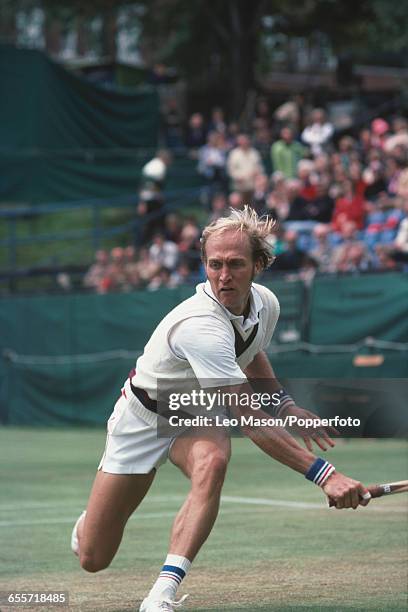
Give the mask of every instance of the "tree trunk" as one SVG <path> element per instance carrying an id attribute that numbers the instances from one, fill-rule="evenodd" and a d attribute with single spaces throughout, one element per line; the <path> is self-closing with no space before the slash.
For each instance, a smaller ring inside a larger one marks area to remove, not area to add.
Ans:
<path id="1" fill-rule="evenodd" d="M 53 17 L 47 15 L 45 22 L 45 46 L 46 50 L 50 55 L 57 56 L 59 55 L 61 48 L 61 25 L 60 21 Z"/>
<path id="2" fill-rule="evenodd" d="M 116 60 L 117 52 L 117 43 L 116 39 L 117 33 L 117 20 L 116 11 L 111 9 L 104 12 L 103 16 L 102 35 L 102 55 L 109 57 L 114 61 Z"/>
<path id="3" fill-rule="evenodd" d="M 77 32 L 76 49 L 76 53 L 80 58 L 86 55 L 88 51 L 88 35 L 85 18 L 80 14 L 77 19 Z"/>
<path id="4" fill-rule="evenodd" d="M 16 16 L 15 11 L 7 7 L 0 10 L 0 39 L 4 42 L 11 44 L 15 44 L 17 37 Z"/>
<path id="5" fill-rule="evenodd" d="M 231 68 L 230 72 L 231 88 L 233 98 L 232 105 L 233 118 L 237 119 L 244 109 L 247 93 L 254 89 L 255 83 L 255 78 L 254 71 L 256 59 L 257 38 L 256 37 L 256 25 L 254 22 L 254 13 L 257 9 L 257 2 L 249 3 L 245 2 L 241 4 L 236 2 L 236 0 L 230 0 L 231 29 L 230 48 Z"/>

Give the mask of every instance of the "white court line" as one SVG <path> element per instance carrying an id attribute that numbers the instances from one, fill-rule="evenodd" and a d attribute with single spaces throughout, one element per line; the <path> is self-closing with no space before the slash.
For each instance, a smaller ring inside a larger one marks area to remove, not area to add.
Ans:
<path id="1" fill-rule="evenodd" d="M 301 509 L 322 509 L 322 503 L 301 502 L 282 500 L 273 500 L 264 498 L 260 498 L 227 496 L 222 496 L 222 502 L 255 505 L 262 505 L 269 506 L 290 508 Z"/>
<path id="2" fill-rule="evenodd" d="M 81 499 L 51 502 L 34 502 L 15 504 L 0 504 L 0 512 L 7 511 L 44 509 L 54 509 L 71 507 L 76 509 L 83 506 L 86 502 L 86 497 Z M 148 502 L 165 503 L 169 501 L 183 501 L 186 497 L 182 495 L 170 495 L 166 496 L 148 496 Z"/>
<path id="3" fill-rule="evenodd" d="M 328 508 L 322 499 L 322 503 L 300 502 L 285 500 L 275 500 L 264 498 L 259 498 L 232 496 L 222 496 L 221 503 L 231 503 L 241 505 L 259 506 L 268 507 L 279 507 L 298 510 L 323 510 L 327 512 Z M 70 517 L 14 520 L 12 521 L 0 521 L 0 527 L 26 526 L 50 524 L 65 524 L 74 523 L 75 517 Z M 148 519 L 174 517 L 176 511 L 172 511 L 156 512 L 136 512 L 131 519 Z M 408 507 L 376 506 L 371 507 L 366 511 L 371 511 L 389 513 L 408 513 Z M 150 501 L 178 501 L 184 499 L 184 496 L 178 496 L 159 497 L 161 496 L 152 497 Z M 236 512 L 237 510 L 227 510 L 221 507 L 221 515 Z M 237 512 L 245 512 L 243 508 Z"/>
<path id="4" fill-rule="evenodd" d="M 35 525 L 62 524 L 69 524 L 74 525 L 76 516 L 72 517 L 53 518 L 49 519 L 46 518 L 40 519 L 9 521 L 0 521 L 0 527 L 30 526 Z M 150 519 L 161 518 L 175 517 L 176 510 L 171 511 L 145 513 L 137 512 L 131 516 L 130 520 Z M 222 509 L 220 513 L 221 515 L 230 514 L 236 514 L 236 510 L 230 510 Z M 238 511 L 242 513 L 248 512 L 248 509 L 242 509 Z"/>
<path id="5" fill-rule="evenodd" d="M 58 518 L 54 519 L 50 518 L 25 520 L 9 521 L 0 521 L 0 527 L 25 526 L 37 525 L 56 524 L 74 524 L 76 518 L 71 516 L 71 517 Z M 140 519 L 157 518 L 171 517 L 175 515 L 175 511 L 171 512 L 160 512 L 145 514 L 140 513 L 135 515 L 130 518 L 134 519 L 136 518 Z"/>
<path id="6" fill-rule="evenodd" d="M 323 504 L 317 503 L 291 501 L 285 500 L 275 500 L 263 498 L 242 497 L 228 496 L 222 496 L 222 502 L 242 504 L 257 505 L 291 508 L 302 509 L 321 509 Z M 0 506 L 0 511 L 10 511 L 32 509 L 57 509 L 62 507 L 66 508 L 68 507 L 77 508 L 82 505 L 80 501 L 74 503 L 75 502 L 56 502 L 51 504 L 47 504 L 42 502 L 33 502 L 28 504 L 16 505 L 10 505 Z M 186 496 L 178 495 L 170 496 L 153 496 L 148 498 L 148 502 L 165 503 L 171 501 L 183 501 Z"/>
<path id="7" fill-rule="evenodd" d="M 243 497 L 231 496 L 222 496 L 221 501 L 223 503 L 233 503 L 247 505 L 274 507 L 279 507 L 291 509 L 312 510 L 321 510 L 334 512 L 334 509 L 330 509 L 323 498 L 321 503 L 307 502 L 301 502 L 285 500 L 277 500 L 262 498 Z M 400 513 L 408 513 L 408 503 L 405 507 L 401 506 L 382 506 L 375 503 L 369 506 L 370 507 L 363 511 L 373 512 Z M 357 510 L 362 511 L 362 506 Z"/>

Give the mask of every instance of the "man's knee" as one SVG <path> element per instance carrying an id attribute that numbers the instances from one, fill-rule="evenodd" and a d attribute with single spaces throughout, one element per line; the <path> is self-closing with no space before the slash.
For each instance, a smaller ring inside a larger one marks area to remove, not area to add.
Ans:
<path id="1" fill-rule="evenodd" d="M 107 568 L 110 564 L 111 560 L 106 558 L 104 559 L 88 553 L 80 553 L 79 558 L 81 567 L 88 572 L 95 573 L 102 570 Z"/>
<path id="2" fill-rule="evenodd" d="M 229 454 L 220 449 L 215 449 L 196 459 L 192 474 L 192 483 L 201 489 L 205 489 L 207 485 L 213 489 L 216 485 L 222 486 L 225 476 L 229 459 Z"/>

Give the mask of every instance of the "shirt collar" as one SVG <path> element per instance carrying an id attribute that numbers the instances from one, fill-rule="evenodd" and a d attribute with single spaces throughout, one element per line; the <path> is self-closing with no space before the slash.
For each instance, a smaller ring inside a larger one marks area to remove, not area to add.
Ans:
<path id="1" fill-rule="evenodd" d="M 250 297 L 250 310 L 248 315 L 245 320 L 243 315 L 236 315 L 230 312 L 223 304 L 218 301 L 213 292 L 209 281 L 207 280 L 202 286 L 203 290 L 223 308 L 229 319 L 237 325 L 244 331 L 245 331 L 251 328 L 259 322 L 259 313 L 263 307 L 263 303 L 259 294 L 256 290 L 253 285 L 251 286 Z"/>

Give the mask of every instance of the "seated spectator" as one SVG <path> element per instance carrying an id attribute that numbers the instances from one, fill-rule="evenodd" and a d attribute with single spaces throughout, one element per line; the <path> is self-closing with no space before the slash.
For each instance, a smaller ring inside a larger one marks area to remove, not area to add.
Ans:
<path id="1" fill-rule="evenodd" d="M 384 169 L 380 163 L 372 163 L 369 167 L 364 170 L 362 177 L 364 182 L 366 186 L 365 189 L 364 194 L 367 200 L 375 200 L 381 193 L 386 193 L 387 185 L 385 177 Z"/>
<path id="2" fill-rule="evenodd" d="M 377 245 L 376 250 L 378 256 L 380 254 L 389 258 L 395 262 L 398 262 L 408 264 L 408 218 L 406 215 L 401 221 L 394 242 L 388 245 Z M 408 214 L 408 200 L 406 200 L 404 204 L 405 214 Z"/>
<path id="3" fill-rule="evenodd" d="M 306 200 L 313 200 L 316 195 L 316 187 L 317 177 L 315 171 L 315 165 L 313 161 L 308 159 L 304 159 L 299 161 L 297 171 L 297 176 L 301 183 L 300 196 Z"/>
<path id="4" fill-rule="evenodd" d="M 228 216 L 228 205 L 226 196 L 222 193 L 218 193 L 213 197 L 211 205 L 211 211 L 209 221 L 212 222 L 216 221 L 220 217 Z"/>
<path id="5" fill-rule="evenodd" d="M 305 261 L 305 253 L 297 245 L 298 236 L 296 232 L 289 230 L 284 233 L 283 247 L 283 252 L 277 256 L 273 266 L 275 270 L 290 272 L 299 271 L 302 267 Z"/>
<path id="6" fill-rule="evenodd" d="M 328 239 L 332 242 L 336 241 L 337 245 L 333 249 L 333 251 L 330 271 L 334 272 L 338 270 L 338 262 L 343 261 L 347 256 L 350 246 L 361 243 L 361 241 L 359 237 L 356 222 L 348 220 L 342 224 L 341 231 L 336 234 L 330 234 Z"/>
<path id="7" fill-rule="evenodd" d="M 267 129 L 270 127 L 270 120 L 271 116 L 269 105 L 267 99 L 264 97 L 260 97 L 256 99 L 255 109 L 255 113 L 256 119 L 262 119 Z"/>
<path id="8" fill-rule="evenodd" d="M 350 161 L 349 172 L 348 178 L 349 177 L 353 184 L 353 189 L 356 194 L 364 198 L 367 186 L 367 185 L 363 178 L 363 171 L 362 166 L 359 160 L 354 160 L 354 159 Z"/>
<path id="9" fill-rule="evenodd" d="M 124 266 L 125 277 L 124 290 L 131 291 L 140 287 L 141 283 L 138 264 L 136 260 L 136 249 L 132 246 L 127 246 L 124 250 L 125 261 Z"/>
<path id="10" fill-rule="evenodd" d="M 335 200 L 340 197 L 343 191 L 343 183 L 351 178 L 342 164 L 340 159 L 336 160 L 332 155 L 332 175 L 331 184 L 329 189 L 329 193 L 331 197 Z"/>
<path id="11" fill-rule="evenodd" d="M 353 159 L 356 159 L 355 152 L 356 154 L 356 144 L 354 139 L 350 136 L 347 135 L 340 138 L 338 145 L 339 152 L 342 164 L 348 170 Z"/>
<path id="12" fill-rule="evenodd" d="M 289 127 L 283 127 L 280 132 L 280 139 L 273 144 L 271 148 L 271 157 L 273 170 L 282 172 L 286 178 L 293 178 L 296 176 L 298 163 L 304 156 L 307 150 L 298 142 L 294 140 L 294 135 L 293 130 Z"/>
<path id="13" fill-rule="evenodd" d="M 330 230 L 330 226 L 325 224 L 317 224 L 313 230 L 313 235 L 316 244 L 310 252 L 310 256 L 316 263 L 318 267 L 318 271 L 323 273 L 331 271 L 331 265 L 333 253 L 333 248 L 329 241 Z"/>
<path id="14" fill-rule="evenodd" d="M 151 279 L 146 288 L 149 291 L 154 291 L 165 288 L 169 288 L 171 271 L 167 267 L 162 266 Z"/>
<path id="15" fill-rule="evenodd" d="M 406 164 L 405 161 L 399 160 L 394 157 L 389 156 L 386 161 L 385 176 L 387 187 L 387 193 L 392 196 L 396 196 L 398 192 L 399 179 L 404 168 Z"/>
<path id="16" fill-rule="evenodd" d="M 223 150 L 226 156 L 226 158 L 231 148 L 230 146 L 227 137 L 227 133 L 217 132 L 218 134 L 219 141 L 218 146 L 219 146 L 221 150 Z"/>
<path id="17" fill-rule="evenodd" d="M 294 179 L 287 181 L 287 192 L 289 208 L 289 213 L 286 219 L 288 221 L 301 221 L 305 220 L 305 209 L 307 202 L 304 198 L 300 196 L 300 193 L 302 185 L 300 179 Z"/>
<path id="18" fill-rule="evenodd" d="M 226 136 L 226 140 L 227 150 L 230 150 L 237 146 L 237 139 L 240 132 L 240 128 L 238 123 L 236 122 L 232 122 L 228 124 Z"/>
<path id="19" fill-rule="evenodd" d="M 164 219 L 163 233 L 166 240 L 178 244 L 180 240 L 181 234 L 182 225 L 180 217 L 175 213 L 168 213 Z"/>
<path id="20" fill-rule="evenodd" d="M 282 172 L 277 171 L 273 173 L 271 178 L 272 188 L 267 198 L 267 201 L 264 213 L 270 215 L 275 219 L 282 222 L 288 217 L 290 207 L 288 197 L 287 182 Z"/>
<path id="21" fill-rule="evenodd" d="M 368 152 L 372 146 L 371 138 L 372 140 L 371 132 L 368 127 L 364 127 L 359 133 L 358 148 L 357 146 L 361 158 L 364 163 L 367 157 Z"/>
<path id="22" fill-rule="evenodd" d="M 329 194 L 329 182 L 322 180 L 315 185 L 316 196 L 311 200 L 306 202 L 303 209 L 304 219 L 307 220 L 316 221 L 322 223 L 330 223 L 333 213 L 334 205 L 334 201 Z"/>
<path id="23" fill-rule="evenodd" d="M 375 118 L 371 123 L 371 148 L 383 149 L 389 132 L 390 127 L 388 123 L 384 119 L 380 118 Z"/>
<path id="24" fill-rule="evenodd" d="M 320 155 L 323 151 L 327 149 L 328 145 L 331 140 L 334 133 L 334 128 L 332 124 L 326 120 L 326 115 L 324 109 L 317 108 L 312 111 L 310 124 L 302 131 L 301 138 L 302 142 L 309 146 L 314 157 L 315 156 Z"/>
<path id="25" fill-rule="evenodd" d="M 331 176 L 330 158 L 328 154 L 323 153 L 315 157 L 314 162 L 314 170 L 319 180 L 322 177 L 326 178 L 330 178 Z"/>
<path id="26" fill-rule="evenodd" d="M 297 275 L 297 277 L 304 282 L 306 286 L 310 287 L 316 274 L 318 271 L 318 266 L 315 260 L 307 253 L 305 253 L 304 262 L 303 260 L 302 266 Z"/>
<path id="27" fill-rule="evenodd" d="M 401 172 L 399 176 L 398 182 L 397 191 L 396 195 L 404 200 L 408 198 L 408 167 L 405 167 Z"/>
<path id="28" fill-rule="evenodd" d="M 304 101 L 304 96 L 301 94 L 296 94 L 288 100 L 275 109 L 274 114 L 274 119 L 282 125 L 288 125 L 296 134 L 301 129 Z"/>
<path id="29" fill-rule="evenodd" d="M 254 192 L 251 205 L 255 209 L 258 214 L 262 214 L 265 212 L 269 190 L 269 182 L 268 177 L 264 174 L 258 174 L 256 177 L 254 187 Z"/>
<path id="30" fill-rule="evenodd" d="M 218 107 L 214 107 L 211 112 L 211 118 L 208 127 L 208 132 L 216 132 L 222 134 L 226 134 L 227 130 L 227 126 L 225 121 L 223 108 Z"/>
<path id="31" fill-rule="evenodd" d="M 391 257 L 387 249 L 382 245 L 376 245 L 376 249 L 375 247 L 377 261 L 376 262 L 376 269 L 382 271 L 386 272 L 390 272 L 398 270 L 398 265 L 394 258 Z"/>
<path id="32" fill-rule="evenodd" d="M 266 155 L 270 149 L 271 143 L 271 135 L 270 130 L 267 123 L 265 119 L 259 117 L 254 120 L 253 125 L 253 143 L 256 149 L 261 152 L 262 155 Z"/>
<path id="33" fill-rule="evenodd" d="M 137 259 L 137 270 L 141 281 L 143 285 L 147 285 L 150 281 L 157 273 L 160 268 L 160 264 L 152 261 L 149 254 L 149 249 L 146 247 L 142 247 L 139 251 Z"/>
<path id="34" fill-rule="evenodd" d="M 210 189 L 209 200 L 212 196 L 215 191 L 227 191 L 226 160 L 226 153 L 225 149 L 222 145 L 221 137 L 218 132 L 210 132 L 208 136 L 206 145 L 200 148 L 198 152 L 198 172 L 205 178 Z"/>
<path id="35" fill-rule="evenodd" d="M 343 183 L 341 196 L 336 200 L 332 219 L 332 227 L 334 231 L 340 232 L 346 222 L 351 221 L 355 223 L 358 229 L 362 229 L 364 221 L 364 198 L 360 195 L 355 193 L 353 189 L 353 184 L 351 180 L 347 179 Z"/>
<path id="36" fill-rule="evenodd" d="M 84 277 L 83 282 L 84 287 L 91 289 L 97 292 L 97 293 L 101 292 L 101 285 L 102 281 L 106 274 L 109 262 L 109 255 L 107 251 L 101 249 L 96 251 L 95 256 L 95 261 L 90 267 Z"/>
<path id="37" fill-rule="evenodd" d="M 398 117 L 394 119 L 392 126 L 394 134 L 388 136 L 385 141 L 384 146 L 384 150 L 388 153 L 394 153 L 395 149 L 402 146 L 408 152 L 408 123 L 406 119 L 402 117 Z"/>
<path id="38" fill-rule="evenodd" d="M 177 245 L 173 242 L 164 239 L 164 235 L 160 233 L 156 233 L 153 239 L 153 242 L 149 249 L 149 256 L 152 262 L 158 265 L 158 266 L 167 268 L 168 270 L 172 270 L 176 267 L 178 258 L 178 250 Z"/>
<path id="39" fill-rule="evenodd" d="M 190 284 L 192 281 L 192 274 L 187 261 L 179 261 L 179 263 L 175 271 L 171 273 L 167 286 L 173 288 L 183 285 Z"/>
<path id="40" fill-rule="evenodd" d="M 194 219 L 190 219 L 185 222 L 181 232 L 180 241 L 178 247 L 183 260 L 183 261 L 187 263 L 191 271 L 196 272 L 200 268 L 201 262 L 200 256 L 201 250 L 200 237 L 201 231 Z"/>
<path id="41" fill-rule="evenodd" d="M 205 127 L 203 115 L 197 112 L 193 113 L 189 119 L 188 124 L 186 140 L 186 144 L 194 156 L 196 155 L 196 151 L 205 144 L 206 140 L 207 131 Z"/>
<path id="42" fill-rule="evenodd" d="M 237 146 L 229 152 L 227 163 L 227 171 L 232 183 L 232 188 L 240 193 L 246 203 L 250 204 L 251 199 L 255 184 L 255 179 L 258 174 L 263 173 L 263 166 L 260 154 L 256 149 L 252 147 L 250 138 L 244 134 L 240 134 L 237 139 Z"/>
<path id="43" fill-rule="evenodd" d="M 105 293 L 113 291 L 123 291 L 126 286 L 125 257 L 124 249 L 120 247 L 116 247 L 111 250 L 110 257 L 110 262 L 107 268 L 104 276 L 100 284 L 100 288 L 99 293 Z"/>
<path id="44" fill-rule="evenodd" d="M 229 208 L 233 209 L 242 210 L 244 206 L 244 203 L 242 195 L 238 192 L 237 191 L 233 191 L 229 194 L 228 199 L 228 204 Z"/>
<path id="45" fill-rule="evenodd" d="M 363 242 L 357 242 L 353 243 L 346 243 L 342 246 L 341 253 L 339 253 L 333 265 L 332 271 L 345 273 L 360 272 L 367 271 L 373 267 L 372 259 L 366 246 Z"/>

